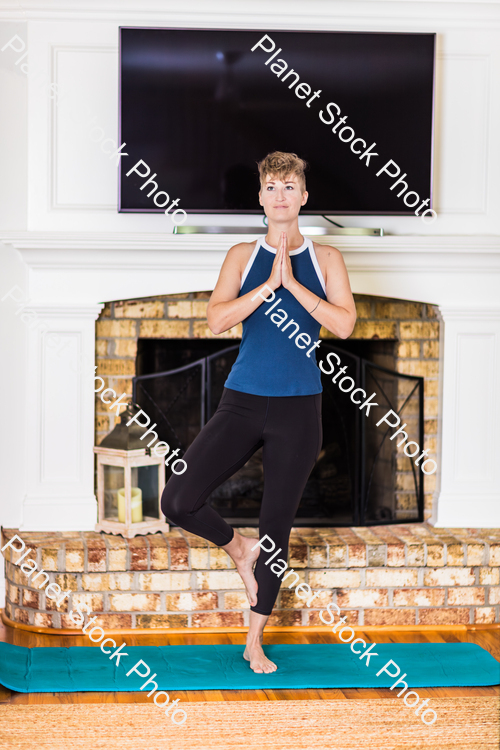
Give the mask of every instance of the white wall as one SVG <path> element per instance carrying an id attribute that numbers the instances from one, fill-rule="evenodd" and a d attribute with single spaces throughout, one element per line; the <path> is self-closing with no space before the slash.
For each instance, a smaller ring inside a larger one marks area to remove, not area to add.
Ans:
<path id="1" fill-rule="evenodd" d="M 27 225 L 27 77 L 21 70 L 22 61 L 15 65 L 23 53 L 7 49 L 0 53 L 0 99 L 1 103 L 0 122 L 0 227 L 24 231 Z M 11 295 L 20 300 L 22 291 L 27 292 L 27 269 L 16 250 L 0 245 L 0 390 L 4 394 L 12 393 L 16 383 L 21 393 L 26 374 L 25 327 L 15 313 L 16 307 L 12 299 L 1 299 L 17 284 Z M 19 409 L 19 401 L 5 396 L 2 412 L 6 427 L 4 439 L 10 446 L 8 466 L 2 464 L 2 489 L 0 499 L 0 523 L 7 527 L 19 523 L 22 504 L 19 499 L 24 497 L 25 489 L 24 481 L 25 427 L 23 423 L 24 409 Z M 16 34 L 21 41 L 12 43 L 16 49 L 21 49 L 27 38 L 27 24 L 23 21 L 5 21 L 0 22 L 0 51 Z M 0 606 L 3 606 L 5 585 L 3 556 L 0 554 Z"/>
<path id="2" fill-rule="evenodd" d="M 23 54 L 15 52 L 14 49 L 22 49 L 27 40 L 27 22 L 0 21 L 0 50 L 17 36 L 18 40 L 12 41 L 12 48 L 7 48 L 0 52 L 0 91 L 1 95 L 0 132 L 1 175 L 0 184 L 0 227 L 5 228 L 23 230 L 27 228 L 27 100 L 28 82 L 27 75 L 21 70 L 24 60 L 19 61 Z"/>

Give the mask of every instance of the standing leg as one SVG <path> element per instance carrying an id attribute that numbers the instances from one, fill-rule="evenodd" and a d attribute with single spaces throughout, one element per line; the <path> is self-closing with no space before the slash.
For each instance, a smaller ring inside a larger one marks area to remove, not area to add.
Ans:
<path id="1" fill-rule="evenodd" d="M 263 437 L 264 492 L 260 514 L 259 533 L 260 539 L 266 534 L 274 543 L 273 553 L 259 555 L 255 569 L 255 576 L 258 586 L 258 603 L 251 607 L 251 612 L 266 620 L 252 618 L 245 653 L 255 671 L 273 672 L 276 666 L 265 657 L 261 644 L 261 634 L 268 617 L 271 613 L 278 594 L 281 582 L 280 578 L 287 566 L 289 536 L 302 494 L 321 447 L 322 437 L 321 412 L 321 394 L 311 396 L 295 397 L 274 397 L 271 401 Z M 277 550 L 281 550 L 269 565 L 265 563 Z"/>
<path id="2" fill-rule="evenodd" d="M 250 662 L 250 666 L 253 671 L 257 673 L 270 673 L 276 671 L 277 667 L 274 663 L 265 657 L 263 650 L 263 632 L 269 616 L 259 614 L 250 610 L 250 621 L 243 658 Z"/>

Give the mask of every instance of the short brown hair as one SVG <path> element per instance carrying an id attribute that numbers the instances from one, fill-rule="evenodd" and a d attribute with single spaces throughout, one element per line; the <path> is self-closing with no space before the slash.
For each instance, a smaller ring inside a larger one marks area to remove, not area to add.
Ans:
<path id="1" fill-rule="evenodd" d="M 261 191 L 264 186 L 265 179 L 267 175 L 274 177 L 283 181 L 289 176 L 293 174 L 297 177 L 302 192 L 305 192 L 306 188 L 305 171 L 308 165 L 305 161 L 300 158 L 294 153 L 276 151 L 269 154 L 262 160 L 258 163 L 259 175 L 260 177 Z"/>

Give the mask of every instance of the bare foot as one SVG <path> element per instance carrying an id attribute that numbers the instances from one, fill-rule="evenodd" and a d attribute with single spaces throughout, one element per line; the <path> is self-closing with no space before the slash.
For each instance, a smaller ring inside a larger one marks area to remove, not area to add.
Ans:
<path id="1" fill-rule="evenodd" d="M 247 645 L 243 654 L 243 658 L 250 662 L 250 668 L 256 673 L 271 673 L 277 670 L 277 666 L 265 656 L 262 645 L 258 643 L 247 644 Z"/>
<path id="2" fill-rule="evenodd" d="M 256 539 L 245 537 L 239 534 L 238 545 L 238 549 L 229 551 L 226 544 L 226 550 L 233 560 L 237 570 L 244 583 L 248 599 L 251 606 L 254 606 L 257 602 L 257 597 L 258 585 L 253 572 L 253 567 L 260 553 L 260 546 L 252 551 L 252 547 L 256 545 Z"/>

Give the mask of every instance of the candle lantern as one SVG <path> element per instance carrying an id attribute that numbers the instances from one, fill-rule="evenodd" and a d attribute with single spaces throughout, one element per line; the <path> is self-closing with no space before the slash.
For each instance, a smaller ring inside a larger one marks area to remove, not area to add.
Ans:
<path id="1" fill-rule="evenodd" d="M 141 408 L 130 402 L 120 416 L 120 421 L 94 450 L 97 457 L 98 522 L 94 529 L 131 538 L 137 535 L 169 530 L 169 525 L 166 521 L 160 506 L 161 497 L 165 484 L 164 457 L 155 455 L 140 439 L 145 430 L 134 421 L 129 427 L 127 423 Z"/>

